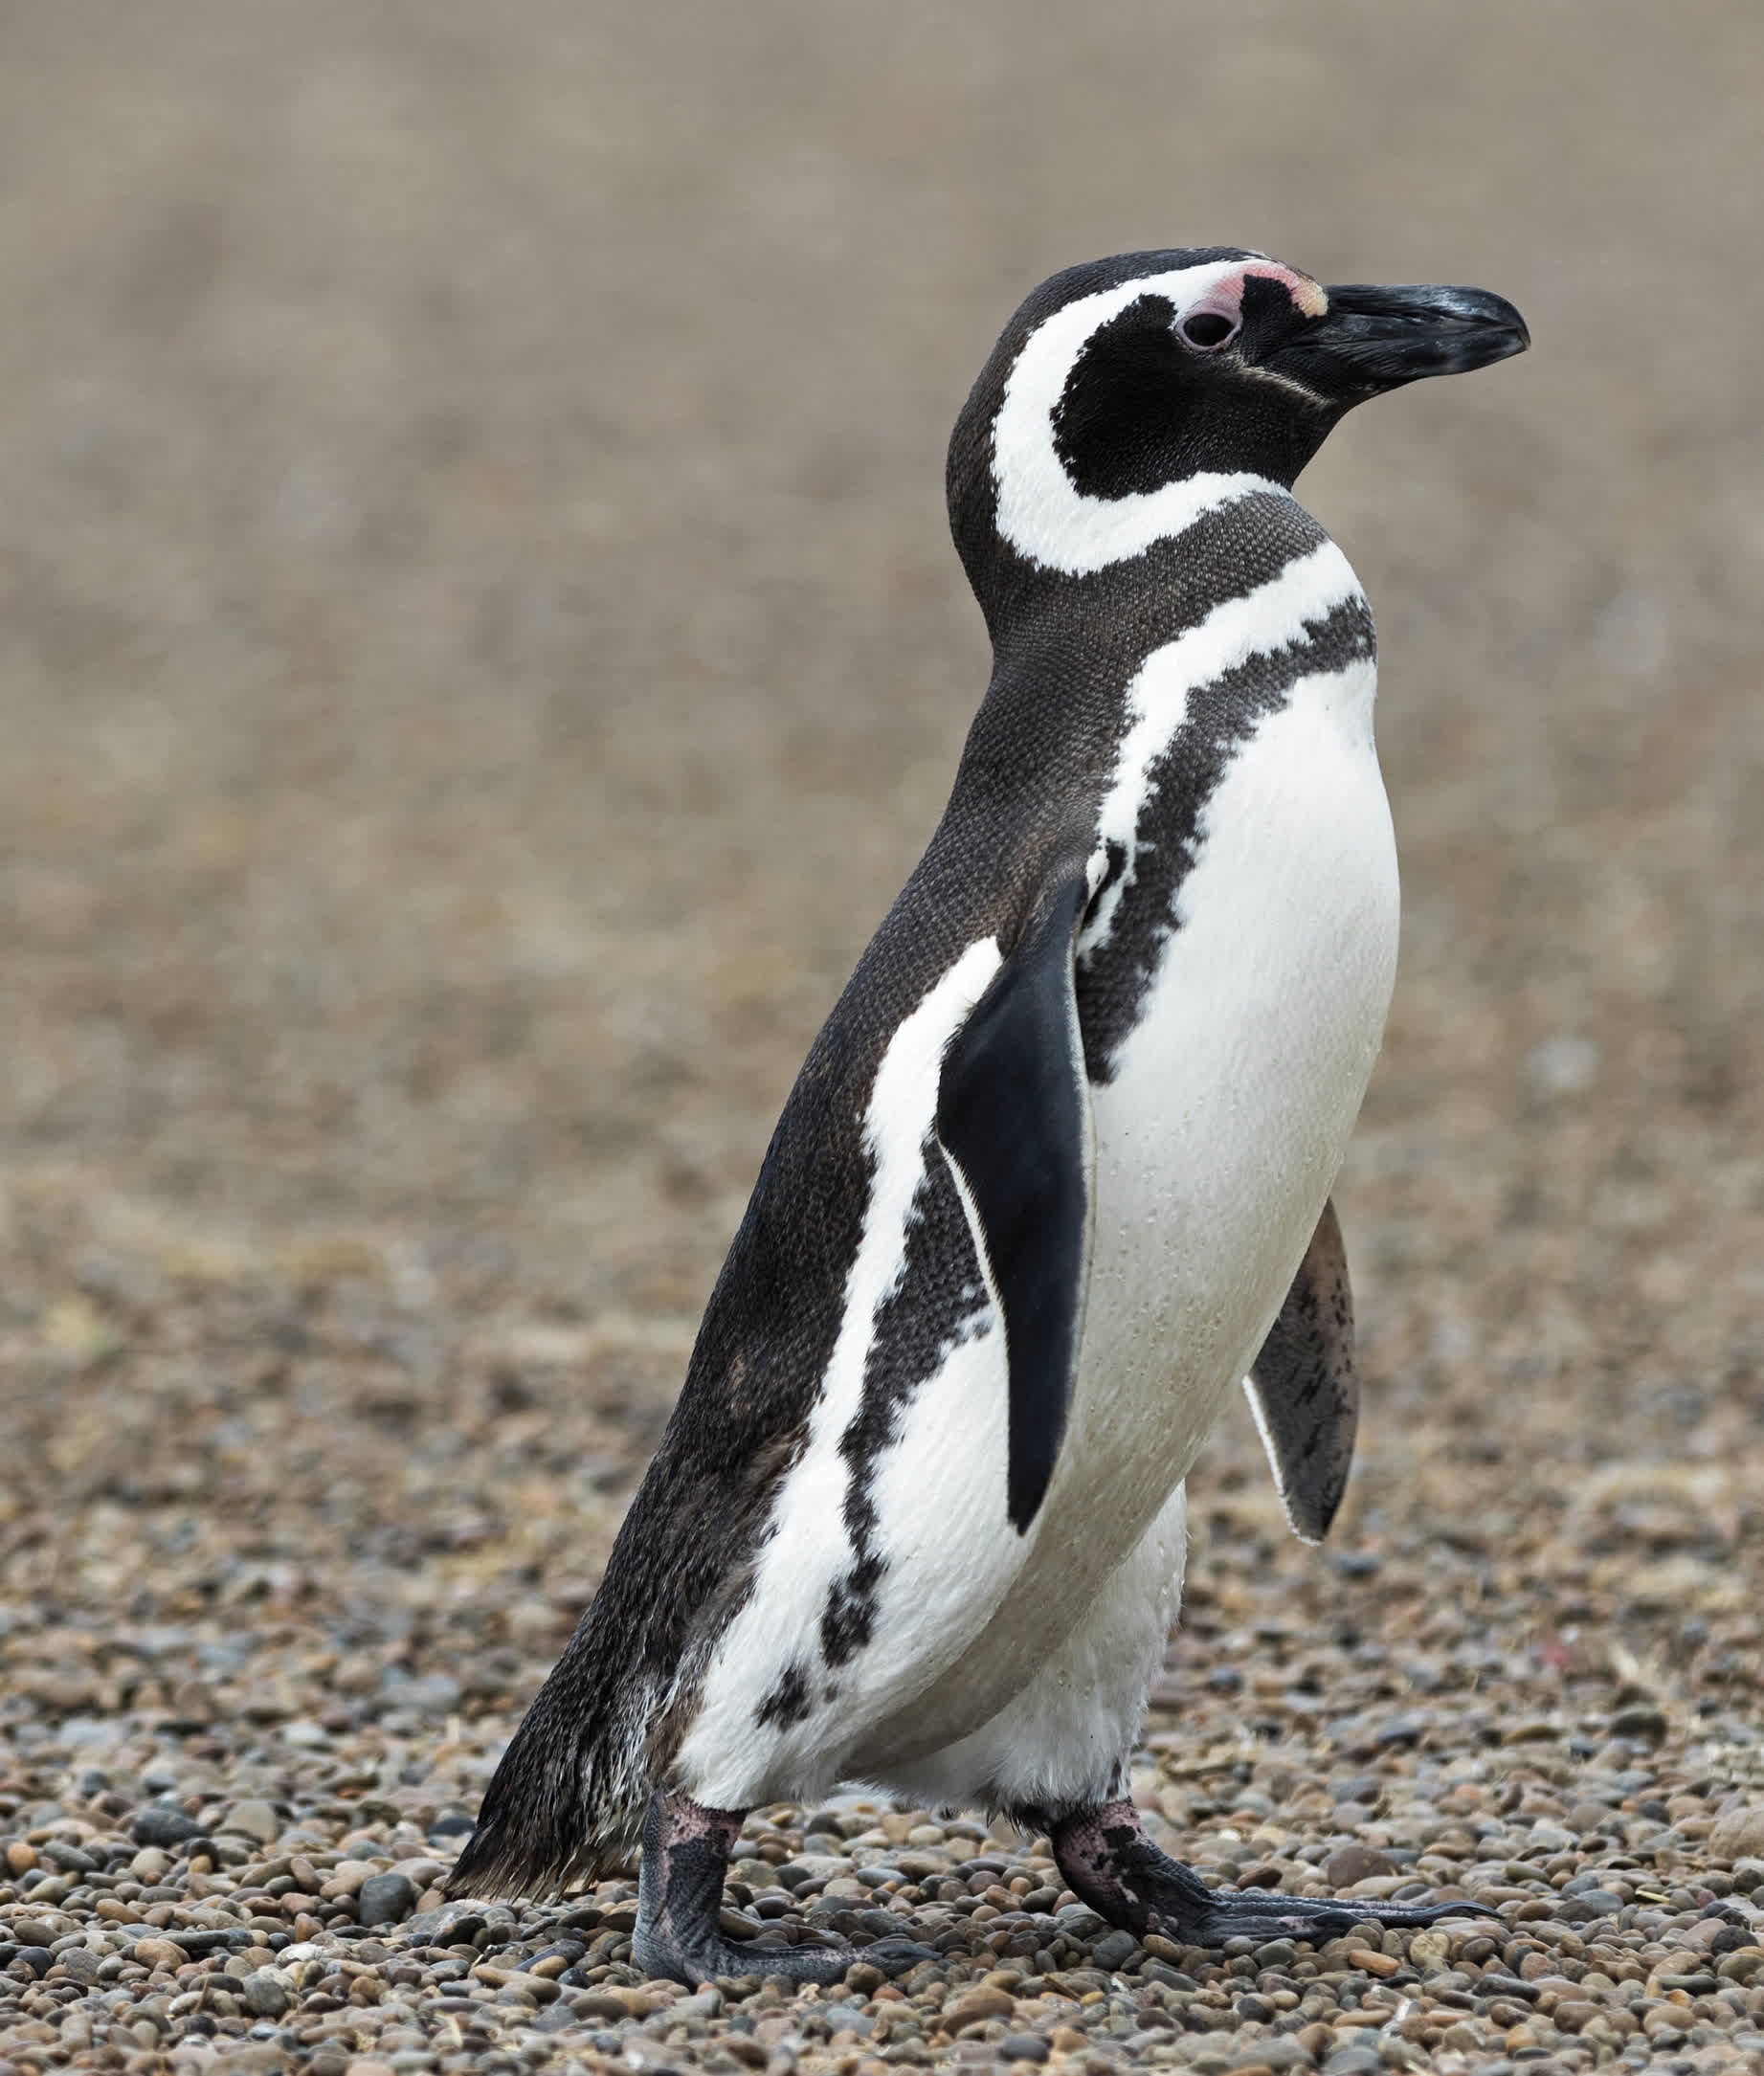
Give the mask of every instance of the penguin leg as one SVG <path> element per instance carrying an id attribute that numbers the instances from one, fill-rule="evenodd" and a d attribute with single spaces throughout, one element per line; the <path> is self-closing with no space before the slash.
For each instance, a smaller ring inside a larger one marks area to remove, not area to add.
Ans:
<path id="1" fill-rule="evenodd" d="M 1264 1939 L 1280 1935 L 1312 1938 L 1336 1936 L 1370 1919 L 1388 1927 L 1426 1926 L 1451 1915 L 1499 1915 L 1486 1906 L 1464 1902 L 1399 1906 L 1367 1899 L 1339 1902 L 1288 1896 L 1262 1890 L 1215 1891 L 1188 1867 L 1160 1851 L 1146 1835 L 1138 1810 L 1125 1798 L 1083 1809 L 1046 1824 L 1057 1862 L 1070 1889 L 1107 1921 L 1139 1936 L 1151 1930 L 1181 1943 L 1209 1948 L 1239 1936 Z"/>
<path id="2" fill-rule="evenodd" d="M 746 1813 L 706 1808 L 681 1794 L 659 1790 L 653 1797 L 643 1830 L 637 1921 L 632 1939 L 636 1963 L 652 1976 L 668 1977 L 692 1986 L 723 1976 L 748 1975 L 782 1976 L 795 1982 L 838 1983 L 855 1961 L 860 1960 L 894 1976 L 938 1956 L 932 1949 L 894 1938 L 855 1950 L 846 1943 L 792 1947 L 729 1940 L 719 1930 L 728 1859 Z"/>

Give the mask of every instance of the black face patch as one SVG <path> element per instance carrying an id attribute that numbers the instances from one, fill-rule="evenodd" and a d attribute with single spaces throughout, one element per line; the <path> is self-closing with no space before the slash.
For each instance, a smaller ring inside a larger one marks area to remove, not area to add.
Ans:
<path id="1" fill-rule="evenodd" d="M 1289 287 L 1283 281 L 1265 274 L 1249 273 L 1243 278 L 1240 300 L 1241 337 L 1245 352 L 1256 355 L 1294 334 L 1306 322 L 1305 314 L 1296 307 Z"/>
<path id="2" fill-rule="evenodd" d="M 1171 458 L 1199 388 L 1197 357 L 1173 335 L 1174 307 L 1165 296 L 1144 295 L 1093 333 L 1076 362 L 1053 416 L 1055 446 L 1066 473 L 1081 494 L 1111 499 L 1152 490 L 1172 478 Z"/>
<path id="3" fill-rule="evenodd" d="M 1242 283 L 1239 328 L 1228 344 L 1209 352 L 1184 343 L 1176 332 L 1176 307 L 1165 295 L 1145 294 L 1095 329 L 1076 359 L 1052 419 L 1056 453 L 1077 491 L 1108 501 L 1150 492 L 1202 470 L 1253 473 L 1289 483 L 1324 436 L 1337 413 L 1324 399 L 1257 372 L 1260 359 L 1296 335 L 1306 322 L 1284 283 L 1264 275 L 1249 275 Z"/>

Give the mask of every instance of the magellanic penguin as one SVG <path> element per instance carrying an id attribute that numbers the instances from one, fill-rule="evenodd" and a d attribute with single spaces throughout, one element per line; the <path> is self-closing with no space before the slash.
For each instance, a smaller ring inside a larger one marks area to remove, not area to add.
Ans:
<path id="1" fill-rule="evenodd" d="M 1008 324 L 955 425 L 947 466 L 949 523 L 993 640 L 995 663 L 940 824 L 807 1057 L 706 1310 L 680 1398 L 589 1610 L 502 1758 L 449 1886 L 456 1895 L 539 1891 L 614 1868 L 642 1838 L 636 1960 L 686 1982 L 750 1971 L 837 1980 L 852 1953 L 814 1945 L 744 1949 L 718 1929 L 726 1862 L 748 1807 L 868 1782 L 921 1806 L 980 1806 L 1047 1834 L 1069 1888 L 1115 1925 L 1192 1943 L 1344 1931 L 1372 1906 L 1214 1890 L 1151 1844 L 1127 1794 L 1128 1758 L 1176 1606 L 1184 1556 L 1184 1478 L 1228 1393 L 1246 1382 L 1292 1527 L 1320 1538 L 1342 1493 L 1357 1417 L 1348 1277 L 1329 1193 L 1379 1045 L 1397 956 L 1398 887 L 1391 822 L 1373 746 L 1374 630 L 1349 562 L 1290 494 L 1299 472 L 1351 406 L 1419 377 L 1482 368 L 1529 345 L 1518 311 L 1490 293 L 1451 287 L 1329 287 L 1249 250 L 1134 253 L 1059 273 Z M 1421 1924 L 1461 1906 L 1378 1906 L 1386 1924 Z M 926 1950 L 883 1943 L 864 1957 L 897 1969 Z"/>

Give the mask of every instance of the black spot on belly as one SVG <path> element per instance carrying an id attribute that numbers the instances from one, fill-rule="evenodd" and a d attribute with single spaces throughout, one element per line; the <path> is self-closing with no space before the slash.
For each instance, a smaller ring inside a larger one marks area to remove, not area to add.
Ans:
<path id="1" fill-rule="evenodd" d="M 885 1568 L 881 1557 L 866 1553 L 832 1585 L 820 1630 L 822 1653 L 829 1666 L 842 1664 L 872 1640 L 875 1592 Z"/>
<path id="2" fill-rule="evenodd" d="M 1258 654 L 1189 694 L 1186 718 L 1148 774 L 1135 832 L 1131 872 L 1117 903 L 1105 938 L 1080 953 L 1076 994 L 1089 1077 L 1094 1083 L 1112 1081 L 1116 1052 L 1137 1024 L 1171 938 L 1176 932 L 1175 896 L 1199 857 L 1203 814 L 1231 765 L 1263 721 L 1284 706 L 1300 678 L 1336 670 L 1376 653 L 1370 607 L 1356 594 L 1306 625 L 1303 636 L 1282 648 Z M 1121 878 L 1110 844 L 1106 885 Z"/>
<path id="3" fill-rule="evenodd" d="M 860 1407 L 838 1443 L 849 1471 L 843 1515 L 855 1560 L 832 1585 L 821 1624 L 821 1650 L 830 1667 L 845 1663 L 872 1640 L 877 1591 L 888 1562 L 874 1543 L 878 1523 L 873 1489 L 879 1459 L 899 1436 L 904 1414 L 920 1386 L 939 1370 L 952 1349 L 987 1329 L 993 1309 L 965 1213 L 940 1149 L 928 1134 L 923 1147 L 924 1170 L 908 1214 L 904 1272 L 894 1292 L 878 1307 Z"/>
<path id="4" fill-rule="evenodd" d="M 811 1711 L 808 1669 L 798 1662 L 787 1668 L 770 1693 L 762 1701 L 754 1716 L 757 1725 L 787 1729 L 805 1720 Z"/>

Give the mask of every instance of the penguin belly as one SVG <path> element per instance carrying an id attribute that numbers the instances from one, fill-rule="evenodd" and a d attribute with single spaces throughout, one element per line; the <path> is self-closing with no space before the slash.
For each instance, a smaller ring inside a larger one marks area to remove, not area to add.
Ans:
<path id="1" fill-rule="evenodd" d="M 1160 1572 L 1154 1526 L 1173 1499 L 1226 1395 L 1241 1382 L 1286 1293 L 1333 1182 L 1378 1049 L 1396 968 L 1398 892 L 1394 836 L 1371 731 L 1376 668 L 1368 660 L 1300 681 L 1230 763 L 1203 818 L 1204 842 L 1175 899 L 1173 922 L 1134 1025 L 1092 1088 L 1096 1144 L 1095 1219 L 1088 1294 L 1074 1398 L 1053 1479 L 1010 1585 L 957 1660 L 849 1752 L 846 1773 L 874 1779 L 971 1738 L 1027 1688 L 1126 1565 L 1158 1632 L 1151 1663 L 1125 1667 L 1136 1717 L 1172 1609 L 1179 1562 Z M 949 1799 L 983 1798 L 997 1772 L 944 1784 Z"/>

